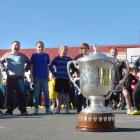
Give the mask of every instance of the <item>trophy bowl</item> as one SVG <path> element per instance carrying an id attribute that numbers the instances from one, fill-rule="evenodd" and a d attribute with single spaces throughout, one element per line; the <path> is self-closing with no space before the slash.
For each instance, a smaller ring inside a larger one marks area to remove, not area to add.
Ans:
<path id="1" fill-rule="evenodd" d="M 116 129 L 115 126 L 115 117 L 113 113 L 104 106 L 105 97 L 110 90 L 111 88 L 111 71 L 113 62 L 112 58 L 100 52 L 95 50 L 94 54 L 90 54 L 78 59 L 75 61 L 71 61 L 69 62 L 67 67 L 69 76 L 71 80 L 74 85 L 83 95 L 85 98 L 90 100 L 90 105 L 89 105 L 80 112 L 77 116 L 77 123 L 76 127 L 78 130 L 85 131 L 93 131 L 91 132 L 98 131 L 113 131 Z M 76 67 L 78 67 L 80 74 L 80 87 L 78 87 L 70 74 L 70 65 L 72 64 Z"/>

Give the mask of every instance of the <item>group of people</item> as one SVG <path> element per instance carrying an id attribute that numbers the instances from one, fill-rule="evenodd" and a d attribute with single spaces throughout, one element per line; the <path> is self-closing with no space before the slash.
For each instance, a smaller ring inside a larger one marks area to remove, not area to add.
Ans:
<path id="1" fill-rule="evenodd" d="M 69 113 L 70 105 L 71 83 L 68 75 L 67 68 L 67 63 L 72 60 L 76 60 L 87 55 L 88 55 L 89 47 L 88 43 L 83 43 L 80 45 L 79 54 L 73 58 L 68 57 L 67 54 L 68 50 L 68 46 L 64 45 L 60 46 L 58 51 L 58 55 L 51 60 L 50 59 L 49 54 L 45 53 L 44 50 L 45 46 L 43 42 L 41 41 L 36 42 L 36 52 L 32 54 L 31 59 L 30 59 L 24 54 L 20 50 L 20 41 L 13 41 L 11 44 L 11 52 L 6 53 L 5 55 L 0 58 L 0 65 L 1 71 L 6 73 L 7 76 L 6 81 L 6 108 L 7 110 L 3 113 L 6 115 L 12 115 L 14 108 L 14 94 L 16 94 L 18 98 L 18 107 L 21 115 L 27 115 L 28 113 L 26 108 L 27 106 L 26 89 L 24 76 L 25 72 L 30 70 L 30 79 L 33 83 L 33 87 L 34 109 L 34 114 L 39 114 L 39 106 L 40 94 L 43 92 L 45 99 L 44 98 L 45 103 L 44 104 L 46 113 L 52 113 L 50 108 L 49 89 L 48 85 L 50 77 L 49 74 L 52 77 L 54 85 L 54 90 L 57 94 L 56 99 L 56 108 L 55 113 L 60 113 L 62 101 L 63 97 L 65 100 L 65 113 Z M 140 84 L 139 79 L 136 78 L 136 72 L 139 76 L 140 59 L 137 60 L 133 68 L 129 72 L 127 65 L 124 61 L 120 61 L 117 57 L 118 52 L 116 48 L 111 48 L 110 52 L 111 56 L 114 60 L 112 71 L 112 88 L 110 92 L 112 92 L 112 96 L 108 99 L 107 104 L 112 105 L 118 106 L 120 99 L 119 97 L 119 102 L 117 97 L 122 95 L 125 99 L 124 102 L 126 105 L 127 110 L 127 114 L 135 115 L 136 114 L 140 114 Z M 75 101 L 75 105 L 78 114 L 82 109 L 88 105 L 83 95 L 79 93 L 75 87 L 74 89 Z M 72 75 L 76 74 L 76 77 L 79 77 L 80 74 L 77 68 L 72 66 Z M 79 85 L 79 78 L 76 83 Z M 135 85 L 131 88 L 135 80 Z M 135 109 L 132 111 L 132 107 Z"/>
<path id="2" fill-rule="evenodd" d="M 133 64 L 133 68 L 132 66 L 130 67 L 127 61 L 117 59 L 118 51 L 116 48 L 111 48 L 110 50 L 110 54 L 114 60 L 112 71 L 112 88 L 111 90 L 112 94 L 110 98 L 111 104 L 113 108 L 121 107 L 120 108 L 120 109 L 124 108 L 126 105 L 127 113 L 127 114 L 136 115 L 140 115 L 140 85 L 139 81 L 140 77 L 140 58 Z"/>
<path id="3" fill-rule="evenodd" d="M 3 113 L 6 115 L 11 115 L 13 114 L 14 106 L 14 97 L 15 93 L 18 99 L 18 107 L 21 114 L 22 115 L 27 115 L 28 113 L 26 107 L 26 95 L 25 93 L 26 91 L 24 75 L 26 71 L 31 71 L 30 78 L 32 82 L 33 80 L 33 87 L 34 105 L 35 109 L 34 110 L 34 114 L 38 114 L 39 112 L 39 106 L 40 94 L 42 91 L 45 97 L 45 108 L 46 113 L 51 113 L 50 106 L 48 88 L 49 77 L 49 73 L 51 73 L 53 78 L 55 79 L 55 85 L 54 89 L 57 93 L 57 104 L 56 113 L 60 113 L 61 106 L 62 102 L 62 96 L 64 96 L 65 100 L 65 112 L 69 114 L 69 108 L 70 108 L 69 104 L 70 100 L 69 98 L 70 90 L 70 82 L 67 71 L 67 63 L 73 59 L 67 56 L 68 49 L 68 46 L 64 45 L 60 46 L 59 50 L 58 51 L 58 56 L 54 57 L 52 61 L 50 61 L 50 59 L 49 54 L 45 53 L 44 50 L 44 43 L 41 41 L 36 42 L 36 52 L 32 54 L 31 59 L 30 59 L 24 54 L 20 51 L 20 42 L 18 41 L 13 41 L 11 44 L 11 51 L 2 56 L 0 60 L 1 68 L 2 73 L 5 72 L 7 76 L 6 81 L 6 108 L 7 108 L 6 112 Z"/>

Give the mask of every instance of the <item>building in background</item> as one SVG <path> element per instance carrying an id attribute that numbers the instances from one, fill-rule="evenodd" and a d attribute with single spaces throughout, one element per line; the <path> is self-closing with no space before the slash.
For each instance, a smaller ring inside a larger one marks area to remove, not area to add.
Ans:
<path id="1" fill-rule="evenodd" d="M 103 53 L 108 54 L 109 54 L 110 49 L 114 47 L 117 48 L 119 53 L 118 58 L 122 59 L 126 59 L 131 57 L 135 58 L 140 56 L 140 51 L 136 53 L 134 52 L 127 54 L 128 50 L 127 52 L 128 48 L 131 48 L 131 50 L 135 50 L 135 48 L 140 48 L 140 44 L 129 44 L 127 45 L 101 45 L 96 47 L 98 47 L 97 49 Z M 79 52 L 79 46 L 71 46 L 70 48 L 69 46 L 68 56 L 71 56 L 69 57 L 74 58 Z M 50 55 L 50 59 L 53 59 L 56 55 L 57 57 L 58 52 L 58 48 L 45 48 L 44 51 L 48 53 Z M 30 58 L 32 54 L 36 51 L 34 48 L 25 48 L 27 49 L 22 49 L 20 50 L 24 53 Z M 0 49 L 0 57 L 4 55 L 6 53 L 10 51 L 10 49 Z M 92 53 L 94 51 L 93 46 L 90 46 L 90 51 L 88 52 Z M 130 54 L 133 56 L 128 56 Z M 132 62 L 134 60 L 133 58 Z M 138 56 L 135 56 L 136 55 Z"/>
<path id="2" fill-rule="evenodd" d="M 108 54 L 110 50 L 110 48 L 114 47 L 118 49 L 119 53 L 119 56 L 118 57 L 123 59 L 125 58 L 126 60 L 126 52 L 127 48 L 140 48 L 140 44 L 130 44 L 126 45 L 102 45 L 96 46 L 99 48 L 97 49 L 104 53 Z M 79 46 L 73 46 L 69 47 L 70 52 L 69 50 L 68 55 L 69 56 L 72 58 L 75 57 L 78 53 L 79 50 Z M 58 51 L 58 48 L 45 48 L 45 52 L 47 52 L 50 56 L 51 59 L 53 59 L 53 57 L 57 55 Z M 24 53 L 30 58 L 33 52 L 34 53 L 36 50 L 33 48 L 25 48 L 27 49 L 22 49 L 20 50 Z M 9 50 L 11 49 L 0 49 L 0 57 L 7 52 L 11 51 Z M 93 52 L 93 48 L 94 47 L 90 46 L 90 53 Z"/>

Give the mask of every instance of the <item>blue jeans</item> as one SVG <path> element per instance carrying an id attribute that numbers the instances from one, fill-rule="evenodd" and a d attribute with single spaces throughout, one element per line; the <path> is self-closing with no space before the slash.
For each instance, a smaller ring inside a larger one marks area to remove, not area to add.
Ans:
<path id="1" fill-rule="evenodd" d="M 34 95 L 35 103 L 34 104 L 35 108 L 38 108 L 40 96 L 41 91 L 43 91 L 45 96 L 45 104 L 46 108 L 49 108 L 49 101 L 48 86 L 48 79 L 46 78 L 34 78 Z"/>

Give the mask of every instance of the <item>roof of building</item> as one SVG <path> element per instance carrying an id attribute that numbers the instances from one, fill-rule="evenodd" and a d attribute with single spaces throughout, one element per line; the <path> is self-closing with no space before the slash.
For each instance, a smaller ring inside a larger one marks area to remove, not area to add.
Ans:
<path id="1" fill-rule="evenodd" d="M 123 53 L 125 52 L 127 48 L 139 48 L 140 46 L 140 44 L 129 44 L 127 45 L 102 45 L 98 46 L 98 50 L 102 51 L 100 52 L 108 53 L 110 49 L 111 48 L 115 48 L 113 47 L 117 48 L 119 52 Z M 76 56 L 79 52 L 79 46 L 71 46 L 73 47 L 69 47 L 68 56 L 70 56 L 72 58 Z M 45 50 L 44 51 L 49 54 L 49 55 L 51 59 L 55 56 L 56 56 L 58 52 L 58 48 L 45 48 Z M 21 52 L 25 53 L 26 55 L 30 58 L 33 53 L 36 52 L 35 48 L 23 48 L 22 50 L 21 48 Z M 6 53 L 10 51 L 10 49 L 1 49 L 0 52 L 0 57 L 4 55 Z M 92 52 L 93 50 L 93 49 L 90 45 L 90 49 L 89 52 Z"/>

